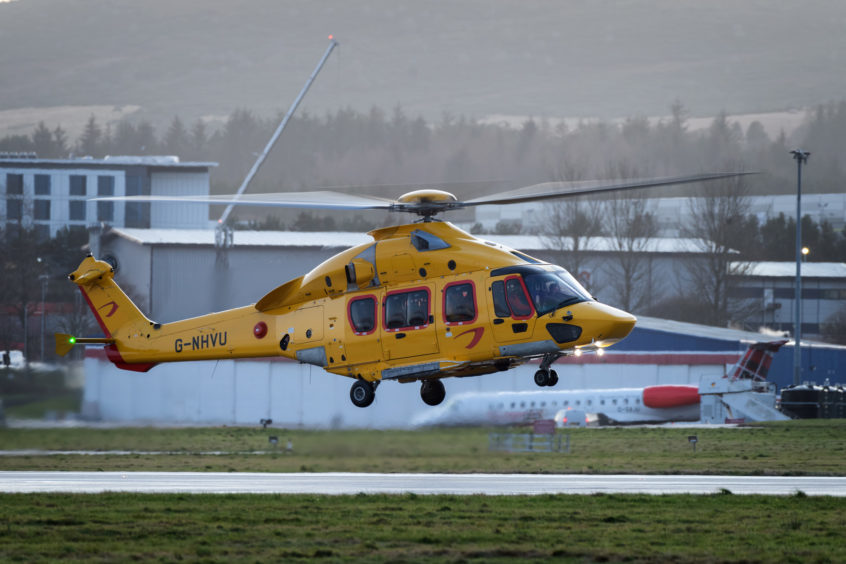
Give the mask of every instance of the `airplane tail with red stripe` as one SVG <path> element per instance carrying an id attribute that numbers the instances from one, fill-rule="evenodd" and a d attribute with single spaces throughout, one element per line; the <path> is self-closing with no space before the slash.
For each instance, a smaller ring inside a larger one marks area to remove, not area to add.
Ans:
<path id="1" fill-rule="evenodd" d="M 749 379 L 757 381 L 765 381 L 771 365 L 774 354 L 788 341 L 786 340 L 779 340 L 770 342 L 760 342 L 751 344 L 743 356 L 733 369 L 730 377 L 731 381 L 742 379 Z"/>

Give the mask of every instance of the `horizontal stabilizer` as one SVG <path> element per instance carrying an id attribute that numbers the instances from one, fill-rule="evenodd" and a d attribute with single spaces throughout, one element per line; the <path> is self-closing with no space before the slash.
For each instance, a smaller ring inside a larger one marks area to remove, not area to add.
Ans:
<path id="1" fill-rule="evenodd" d="M 55 342 L 55 350 L 57 355 L 64 356 L 77 344 L 111 344 L 115 342 L 115 340 L 110 338 L 77 338 L 68 334 L 58 333 L 54 334 Z"/>

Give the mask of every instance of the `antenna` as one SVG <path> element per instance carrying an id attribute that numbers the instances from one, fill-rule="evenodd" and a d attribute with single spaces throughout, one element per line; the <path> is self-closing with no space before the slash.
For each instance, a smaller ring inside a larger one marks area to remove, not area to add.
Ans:
<path id="1" fill-rule="evenodd" d="M 329 45 L 316 67 L 270 139 L 239 187 L 233 199 L 237 200 L 244 192 L 264 162 L 270 151 L 275 144 L 310 87 L 334 48 L 340 44 L 329 34 Z M 226 252 L 232 245 L 233 241 L 232 230 L 226 223 L 235 203 L 230 203 L 225 209 L 216 226 L 215 242 L 218 252 L 218 262 L 228 263 Z"/>

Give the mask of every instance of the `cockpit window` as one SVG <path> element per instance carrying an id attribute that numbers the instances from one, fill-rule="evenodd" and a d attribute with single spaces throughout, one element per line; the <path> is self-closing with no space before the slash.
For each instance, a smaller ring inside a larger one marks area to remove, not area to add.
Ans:
<path id="1" fill-rule="evenodd" d="M 519 278 L 517 276 L 506 279 L 505 284 L 506 296 L 508 305 L 512 313 L 513 317 L 518 318 L 528 317 L 532 315 L 532 309 L 527 300 L 524 287 Z"/>
<path id="2" fill-rule="evenodd" d="M 540 271 L 523 274 L 524 281 L 531 297 L 538 315 L 542 315 L 575 303 L 592 300 L 590 294 L 564 269 L 555 269 L 548 271 Z"/>

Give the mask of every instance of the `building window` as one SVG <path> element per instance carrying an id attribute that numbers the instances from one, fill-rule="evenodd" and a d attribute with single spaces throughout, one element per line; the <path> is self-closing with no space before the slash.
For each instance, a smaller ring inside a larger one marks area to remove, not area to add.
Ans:
<path id="1" fill-rule="evenodd" d="M 17 199 L 13 200 L 9 199 L 6 203 L 6 212 L 7 220 L 22 220 L 22 201 Z"/>
<path id="2" fill-rule="evenodd" d="M 125 211 L 124 223 L 126 227 L 146 228 L 150 227 L 150 203 L 126 202 L 124 207 Z M 125 188 L 127 196 L 144 195 L 149 195 L 149 189 L 144 176 L 137 174 L 130 174 L 128 173 L 125 178 Z"/>
<path id="3" fill-rule="evenodd" d="M 70 179 L 70 196 L 87 196 L 86 183 L 87 178 L 85 176 L 77 175 L 71 175 L 69 181 Z"/>
<path id="4" fill-rule="evenodd" d="M 34 202 L 34 220 L 49 220 L 50 218 L 51 204 L 50 200 L 42 199 L 36 199 Z"/>
<path id="5" fill-rule="evenodd" d="M 98 176 L 98 196 L 114 196 L 114 186 L 115 180 L 114 176 Z"/>
<path id="6" fill-rule="evenodd" d="M 69 203 L 69 219 L 75 221 L 84 221 L 86 218 L 86 201 L 82 200 L 71 200 Z"/>
<path id="7" fill-rule="evenodd" d="M 51 191 L 51 176 L 44 174 L 37 174 L 34 176 L 35 184 L 35 195 L 50 195 Z"/>
<path id="8" fill-rule="evenodd" d="M 110 201 L 106 202 L 97 202 L 97 209 L 98 221 L 114 221 L 114 202 Z M 114 196 L 114 176 L 98 176 L 98 196 Z"/>
<path id="9" fill-rule="evenodd" d="M 6 195 L 23 195 L 23 174 L 14 174 L 8 173 L 6 176 Z"/>
<path id="10" fill-rule="evenodd" d="M 114 213 L 114 202 L 109 201 L 107 202 L 97 202 L 97 217 L 98 221 L 113 221 Z"/>

